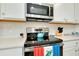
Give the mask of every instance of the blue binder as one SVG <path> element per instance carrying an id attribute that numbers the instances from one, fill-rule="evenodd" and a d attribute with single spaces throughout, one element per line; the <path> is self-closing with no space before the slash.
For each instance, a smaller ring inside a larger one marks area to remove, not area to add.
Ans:
<path id="1" fill-rule="evenodd" d="M 54 45 L 53 46 L 53 56 L 60 56 L 60 45 L 58 44 Z"/>

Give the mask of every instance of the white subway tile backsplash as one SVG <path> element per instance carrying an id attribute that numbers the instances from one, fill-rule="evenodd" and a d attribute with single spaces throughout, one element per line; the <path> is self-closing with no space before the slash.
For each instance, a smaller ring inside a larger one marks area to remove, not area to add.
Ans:
<path id="1" fill-rule="evenodd" d="M 24 34 L 26 38 L 26 27 L 48 27 L 49 28 L 49 32 L 51 32 L 48 34 L 53 34 L 54 35 L 56 30 L 58 29 L 56 28 L 60 26 L 64 28 L 63 31 L 64 29 L 63 33 L 65 34 L 70 33 L 76 30 L 75 27 L 75 25 L 68 25 L 64 24 L 66 25 L 58 24 L 50 24 L 43 22 L 32 22 L 20 23 L 6 22 L 1 22 L 0 25 L 0 37 L 21 37 L 19 35 L 20 33 L 24 33 Z M 79 29 L 79 28 L 78 27 L 78 29 Z"/>
<path id="2" fill-rule="evenodd" d="M 0 25 L 1 30 L 0 31 L 0 37 L 20 37 L 19 33 L 20 34 L 21 33 L 25 33 L 25 28 L 26 30 L 25 25 L 26 24 L 20 23 L 14 23 L 10 22 L 12 23 L 8 22 L 1 22 Z"/>
<path id="3" fill-rule="evenodd" d="M 49 34 L 53 34 L 54 36 L 55 32 L 59 26 L 63 27 L 64 29 L 63 30 L 63 34 L 67 34 L 72 32 L 75 31 L 75 25 L 71 25 L 61 24 L 50 24 L 42 22 L 28 22 L 27 24 L 26 22 L 26 27 L 48 27 L 50 32 Z"/>

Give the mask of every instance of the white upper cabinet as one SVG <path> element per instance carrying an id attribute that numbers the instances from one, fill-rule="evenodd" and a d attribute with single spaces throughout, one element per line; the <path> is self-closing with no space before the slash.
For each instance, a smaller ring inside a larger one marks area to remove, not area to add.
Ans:
<path id="1" fill-rule="evenodd" d="M 23 52 L 22 48 L 11 48 L 9 49 L 4 49 L 0 50 L 0 56 L 23 56 Z"/>
<path id="2" fill-rule="evenodd" d="M 79 23 L 79 3 L 75 3 L 75 21 Z"/>
<path id="3" fill-rule="evenodd" d="M 0 19 L 1 17 L 1 3 L 0 5 Z"/>
<path id="4" fill-rule="evenodd" d="M 57 3 L 55 4 L 54 5 L 54 20 L 59 21 L 73 21 L 74 19 L 74 3 Z"/>
<path id="5" fill-rule="evenodd" d="M 21 20 L 25 19 L 25 4 L 23 3 L 1 3 L 1 18 L 4 19 L 16 19 Z"/>

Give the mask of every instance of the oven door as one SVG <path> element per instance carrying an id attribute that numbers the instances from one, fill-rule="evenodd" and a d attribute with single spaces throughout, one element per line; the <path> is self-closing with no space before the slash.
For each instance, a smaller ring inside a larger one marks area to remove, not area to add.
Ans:
<path id="1" fill-rule="evenodd" d="M 35 50 L 34 49 L 35 47 L 38 47 L 38 46 L 31 46 L 31 47 L 26 47 L 24 48 L 24 56 L 34 56 Z M 59 50 L 59 48 L 55 46 L 53 50 L 53 55 L 52 56 L 59 56 L 58 54 L 59 52 L 57 52 L 58 50 L 60 51 L 60 56 L 63 56 L 63 43 L 59 43 L 60 46 L 60 50 Z M 40 45 L 39 47 L 43 47 L 44 48 L 44 47 L 48 47 L 51 46 L 51 44 L 44 44 L 44 45 Z M 49 49 L 49 48 L 46 48 Z M 55 49 L 55 50 L 54 49 Z M 44 51 L 44 50 L 43 51 Z M 38 53 L 38 52 L 37 53 Z"/>
<path id="2" fill-rule="evenodd" d="M 39 5 L 37 4 L 27 3 L 27 14 L 31 14 L 38 15 L 49 16 L 49 7 L 47 6 Z"/>
<path id="3" fill-rule="evenodd" d="M 37 33 L 27 33 L 27 41 L 37 41 Z"/>

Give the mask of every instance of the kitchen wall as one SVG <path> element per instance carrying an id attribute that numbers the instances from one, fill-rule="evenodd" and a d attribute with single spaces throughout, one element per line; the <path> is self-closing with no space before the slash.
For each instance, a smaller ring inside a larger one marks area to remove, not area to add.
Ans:
<path id="1" fill-rule="evenodd" d="M 16 38 L 20 37 L 20 33 L 24 33 L 24 34 L 26 38 L 26 27 L 48 27 L 50 30 L 49 29 L 50 33 L 50 34 L 54 34 L 57 29 L 58 26 L 60 26 L 64 27 L 64 31 L 63 34 L 72 33 L 70 32 L 75 31 L 75 26 L 73 25 L 65 25 L 67 24 L 64 25 L 60 24 L 62 25 L 58 24 L 50 24 L 43 22 L 29 22 L 23 23 L 19 23 L 5 22 L 0 22 L 0 38 L 7 38 L 16 37 Z M 78 27 L 78 29 L 79 29 L 79 28 Z"/>
<path id="2" fill-rule="evenodd" d="M 13 37 L 16 38 L 20 37 L 20 33 L 25 33 L 25 28 L 26 30 L 25 25 L 26 24 L 20 23 L 14 23 L 10 22 L 12 23 L 8 22 L 0 22 L 0 38 L 9 38 Z"/>

